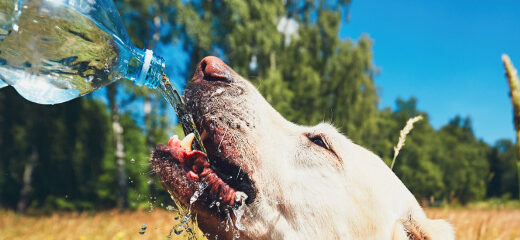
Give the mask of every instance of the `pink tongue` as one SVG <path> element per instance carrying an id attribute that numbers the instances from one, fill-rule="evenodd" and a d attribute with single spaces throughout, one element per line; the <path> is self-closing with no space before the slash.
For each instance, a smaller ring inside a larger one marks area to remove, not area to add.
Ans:
<path id="1" fill-rule="evenodd" d="M 186 151 L 186 149 L 182 148 L 178 139 L 170 139 L 169 144 L 169 151 L 174 159 L 178 159 L 181 167 L 190 169 L 187 174 L 187 177 L 195 181 L 199 181 L 201 180 L 207 182 L 210 190 L 210 196 L 218 196 L 220 201 L 229 205 L 234 205 L 236 193 L 234 189 L 230 187 L 210 168 L 210 164 L 208 163 L 206 154 L 198 150 Z"/>

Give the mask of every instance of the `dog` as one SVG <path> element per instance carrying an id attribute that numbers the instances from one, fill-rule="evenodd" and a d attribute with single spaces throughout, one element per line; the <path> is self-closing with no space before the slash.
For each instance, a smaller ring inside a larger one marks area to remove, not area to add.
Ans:
<path id="1" fill-rule="evenodd" d="M 185 205 L 191 205 L 191 210 L 196 214 L 200 228 L 212 238 L 221 239 L 406 239 L 416 240 L 429 239 L 454 240 L 454 230 L 446 221 L 428 219 L 415 198 L 400 180 L 380 158 L 368 150 L 354 143 L 329 124 L 321 123 L 315 126 L 300 126 L 286 120 L 263 98 L 253 85 L 236 73 L 219 58 L 211 56 L 203 59 L 198 66 L 192 80 L 186 87 L 184 97 L 188 112 L 192 114 L 203 143 L 207 150 L 207 154 L 191 149 L 193 134 L 188 135 L 183 141 L 173 136 L 167 145 L 158 145 L 151 158 L 153 168 L 170 194 Z"/>

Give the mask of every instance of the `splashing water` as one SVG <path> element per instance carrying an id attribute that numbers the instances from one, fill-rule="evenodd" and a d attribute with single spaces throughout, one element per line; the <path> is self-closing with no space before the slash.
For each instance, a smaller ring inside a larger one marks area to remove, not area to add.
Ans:
<path id="1" fill-rule="evenodd" d="M 235 222 L 235 226 L 237 229 L 242 231 L 246 228 L 242 225 L 241 220 L 244 214 L 247 207 L 245 203 L 246 198 L 247 200 L 247 194 L 244 199 L 244 197 L 240 198 L 241 202 L 239 207 L 235 209 L 235 208 L 232 209 L 236 219 Z M 237 194 L 240 193 L 242 192 L 237 192 Z"/>
<path id="2" fill-rule="evenodd" d="M 232 232 L 232 237 L 233 239 L 237 239 L 240 238 L 240 230 L 236 225 L 236 221 L 234 226 L 233 221 L 230 215 L 230 213 L 228 209 L 226 209 L 226 220 L 225 225 L 226 225 L 225 230 L 226 232 L 229 232 L 230 229 Z"/>
<path id="3" fill-rule="evenodd" d="M 209 184 L 206 182 L 197 182 L 197 188 L 196 190 L 190 199 L 190 209 L 192 205 L 200 196 L 201 196 L 203 192 L 207 187 Z"/>
<path id="4" fill-rule="evenodd" d="M 140 235 L 144 235 L 146 233 L 147 225 L 146 224 L 142 224 L 142 225 L 139 232 Z"/>
<path id="5" fill-rule="evenodd" d="M 239 239 L 240 237 L 240 232 L 238 231 L 234 231 L 233 234 L 233 239 Z"/>
<path id="6" fill-rule="evenodd" d="M 228 212 L 226 208 L 226 220 L 225 225 L 226 223 L 225 230 L 227 233 L 230 229 L 230 224 L 232 228 L 233 226 L 233 224 L 229 211 Z"/>
<path id="7" fill-rule="evenodd" d="M 177 199 L 173 197 L 172 192 L 168 191 L 170 196 L 174 203 L 174 207 L 171 208 L 172 212 L 173 212 L 175 208 L 178 215 L 173 219 L 179 222 L 173 226 L 168 235 L 166 239 L 172 239 L 172 235 L 178 236 L 183 235 L 188 239 L 197 239 L 195 233 L 192 228 L 198 224 L 192 219 L 191 208 L 187 208 L 183 206 Z M 173 239 L 178 239 L 178 237 L 173 237 Z"/>
<path id="8" fill-rule="evenodd" d="M 191 115 L 187 110 L 185 105 L 178 91 L 174 88 L 166 74 L 162 73 L 162 79 L 158 89 L 166 100 L 168 101 L 178 116 L 178 120 L 182 127 L 185 134 L 194 133 L 195 136 L 192 145 L 192 149 L 197 149 L 205 153 L 206 153 L 206 149 L 204 147 L 199 133 L 196 128 L 195 124 Z"/>

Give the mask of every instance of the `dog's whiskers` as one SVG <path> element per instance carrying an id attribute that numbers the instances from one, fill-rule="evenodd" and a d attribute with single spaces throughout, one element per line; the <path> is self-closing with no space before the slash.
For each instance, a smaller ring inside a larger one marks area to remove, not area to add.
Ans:
<path id="1" fill-rule="evenodd" d="M 222 143 L 226 135 L 229 128 L 227 127 L 225 131 L 224 132 L 224 133 L 221 137 L 221 139 L 217 147 L 217 150 L 220 150 L 221 143 Z"/>

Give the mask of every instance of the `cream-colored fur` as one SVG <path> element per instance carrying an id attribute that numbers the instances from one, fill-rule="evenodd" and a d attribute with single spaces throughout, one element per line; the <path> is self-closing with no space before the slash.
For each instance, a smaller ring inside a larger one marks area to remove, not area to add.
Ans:
<path id="1" fill-rule="evenodd" d="M 395 224 L 400 222 L 402 218 L 411 217 L 425 235 L 433 239 L 449 240 L 454 239 L 452 227 L 442 220 L 428 220 L 415 198 L 383 161 L 376 155 L 349 140 L 329 124 L 323 123 L 313 127 L 299 126 L 285 120 L 262 99 L 257 95 L 255 108 L 260 116 L 258 124 L 261 130 L 255 134 L 257 151 L 259 162 L 252 173 L 259 193 L 256 203 L 250 207 L 256 217 L 244 219 L 247 235 L 252 238 L 275 239 L 392 239 Z M 306 135 L 310 133 L 322 135 L 335 153 L 334 154 L 310 142 Z M 402 233 L 403 239 L 408 239 L 406 233 Z M 407 230 L 402 226 L 402 232 Z"/>
<path id="2" fill-rule="evenodd" d="M 247 127 L 235 117 L 229 117 L 239 125 L 244 125 L 233 137 L 253 146 L 257 161 L 245 163 L 251 168 L 251 176 L 258 192 L 255 201 L 248 206 L 254 217 L 245 216 L 242 220 L 245 230 L 240 232 L 242 238 L 261 239 L 412 239 L 410 231 L 419 232 L 423 239 L 437 239 L 446 240 L 455 239 L 452 227 L 445 221 L 428 219 L 414 197 L 406 187 L 380 158 L 366 149 L 354 143 L 335 129 L 332 125 L 325 123 L 310 127 L 297 125 L 288 121 L 272 108 L 251 84 L 240 77 L 236 77 L 229 87 L 220 87 L 224 90 L 210 96 L 216 102 L 208 108 L 215 108 L 221 102 L 225 102 L 225 106 L 231 106 L 235 112 L 243 113 L 250 121 Z M 309 140 L 308 135 L 321 135 L 333 151 L 322 148 Z M 232 91 L 233 86 L 239 89 L 239 95 Z M 202 219 L 202 227 L 208 224 L 208 220 Z M 226 112 L 212 113 L 225 116 Z M 228 88 L 231 93 L 225 95 Z M 196 104 L 204 104 L 203 100 Z M 227 235 L 220 232 L 220 236 Z"/>

